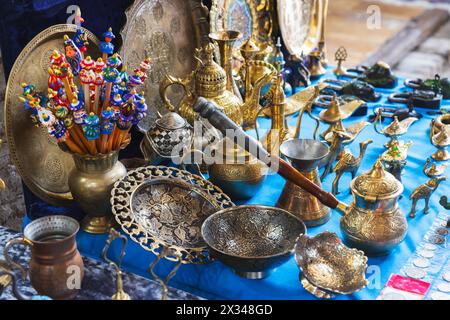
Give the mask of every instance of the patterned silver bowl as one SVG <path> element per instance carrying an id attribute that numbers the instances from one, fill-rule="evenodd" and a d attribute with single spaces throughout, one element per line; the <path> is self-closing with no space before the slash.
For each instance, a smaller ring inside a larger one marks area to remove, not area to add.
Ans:
<path id="1" fill-rule="evenodd" d="M 258 206 L 241 206 L 227 209 L 218 212 L 207 218 L 203 224 L 201 232 L 203 237 L 209 248 L 209 253 L 212 258 L 219 260 L 233 269 L 239 276 L 250 279 L 261 279 L 267 277 L 272 270 L 289 260 L 294 253 L 295 242 L 299 235 L 306 233 L 306 228 L 303 222 L 298 218 L 284 210 L 272 207 Z"/>

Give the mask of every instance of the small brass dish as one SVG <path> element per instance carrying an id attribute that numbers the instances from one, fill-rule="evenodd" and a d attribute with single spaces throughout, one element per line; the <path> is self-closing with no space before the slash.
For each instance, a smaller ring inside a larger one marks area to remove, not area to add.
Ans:
<path id="1" fill-rule="evenodd" d="M 367 258 L 362 251 L 346 247 L 335 233 L 325 232 L 313 238 L 303 235 L 298 238 L 295 250 L 295 259 L 302 273 L 301 278 L 301 283 L 306 290 L 319 298 L 327 299 L 333 298 L 335 294 L 351 294 L 364 288 L 367 284 L 365 273 L 367 266 Z"/>
<path id="2" fill-rule="evenodd" d="M 284 210 L 272 207 L 258 206 L 239 206 L 220 211 L 207 218 L 202 227 L 202 235 L 209 248 L 209 253 L 211 257 L 219 260 L 233 269 L 239 276 L 249 279 L 261 279 L 267 277 L 273 269 L 288 261 L 294 253 L 295 242 L 298 236 L 306 233 L 306 228 L 303 222 L 298 218 Z"/>

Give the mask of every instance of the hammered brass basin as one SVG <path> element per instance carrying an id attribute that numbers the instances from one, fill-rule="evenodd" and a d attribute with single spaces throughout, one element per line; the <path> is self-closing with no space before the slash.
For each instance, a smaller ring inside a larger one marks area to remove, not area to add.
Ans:
<path id="1" fill-rule="evenodd" d="M 338 237 L 333 233 L 325 232 L 313 238 L 303 235 L 298 238 L 295 250 L 295 255 L 296 261 L 302 273 L 302 284 L 306 290 L 320 298 L 331 298 L 335 294 L 351 294 L 362 289 L 367 285 L 367 281 L 365 277 L 365 271 L 367 267 L 367 258 L 362 251 L 346 247 Z"/>
<path id="2" fill-rule="evenodd" d="M 285 263 L 294 253 L 295 242 L 299 235 L 306 233 L 306 228 L 303 222 L 298 218 L 284 210 L 272 207 L 256 206 L 241 206 L 227 209 L 217 212 L 205 220 L 202 227 L 202 235 L 209 248 L 209 255 L 229 266 L 240 276 L 250 279 L 261 279 L 267 277 L 273 269 Z"/>

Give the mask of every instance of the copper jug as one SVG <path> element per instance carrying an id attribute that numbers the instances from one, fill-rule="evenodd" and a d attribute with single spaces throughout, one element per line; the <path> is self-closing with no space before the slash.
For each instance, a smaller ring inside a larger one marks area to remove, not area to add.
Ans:
<path id="1" fill-rule="evenodd" d="M 75 238 L 80 226 L 78 222 L 74 219 L 69 217 L 56 215 L 57 216 L 49 216 L 38 219 L 26 226 L 22 238 L 13 239 L 7 243 L 4 249 L 4 255 L 7 262 L 11 265 L 20 269 L 24 278 L 26 278 L 26 273 L 24 268 L 13 260 L 9 253 L 13 246 L 18 245 L 26 245 L 31 247 L 31 259 L 29 263 L 29 272 L 30 280 L 32 285 L 39 295 L 46 296 L 56 300 L 66 300 L 75 298 L 80 288 L 84 273 L 84 266 L 83 261 L 77 247 Z"/>

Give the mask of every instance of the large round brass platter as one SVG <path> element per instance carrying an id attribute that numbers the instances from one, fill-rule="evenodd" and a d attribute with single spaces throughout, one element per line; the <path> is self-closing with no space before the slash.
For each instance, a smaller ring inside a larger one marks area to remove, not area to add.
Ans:
<path id="1" fill-rule="evenodd" d="M 277 0 L 278 22 L 282 37 L 285 45 L 290 54 L 300 56 L 302 53 L 306 55 L 310 53 L 317 45 L 319 38 L 320 24 L 321 18 L 319 14 L 322 0 Z"/>
<path id="2" fill-rule="evenodd" d="M 61 24 L 53 26 L 41 32 L 26 46 L 17 59 L 11 71 L 7 86 L 5 102 L 5 122 L 6 134 L 12 163 L 16 166 L 24 182 L 33 193 L 43 200 L 53 205 L 68 205 L 73 199 L 68 186 L 68 176 L 74 165 L 71 156 L 59 149 L 55 140 L 51 138 L 45 129 L 34 126 L 30 118 L 30 111 L 25 111 L 18 98 L 22 93 L 21 82 L 36 84 L 38 90 L 45 93 L 47 91 L 49 60 L 52 50 L 58 49 L 64 52 L 63 39 L 65 34 L 72 38 L 76 31 L 76 25 Z M 91 52 L 95 58 L 100 55 L 98 48 L 99 41 L 91 32 L 85 30 L 91 44 L 90 48 L 96 48 Z"/>
<path id="3" fill-rule="evenodd" d="M 201 0 L 136 0 L 132 6 L 126 10 L 127 21 L 125 26 L 121 32 L 123 40 L 121 52 L 124 63 L 130 71 L 137 68 L 142 60 L 150 57 L 152 66 L 144 88 L 149 110 L 147 118 L 140 125 L 141 129 L 148 130 L 151 124 L 155 119 L 158 111 L 165 113 L 166 111 L 159 93 L 159 83 L 167 74 L 177 77 L 183 78 L 190 74 L 195 68 L 196 64 L 194 56 L 195 49 L 208 42 L 209 25 L 208 20 L 208 9 L 202 5 Z M 172 86 L 167 93 L 169 98 L 176 105 L 185 93 L 180 86 Z"/>

